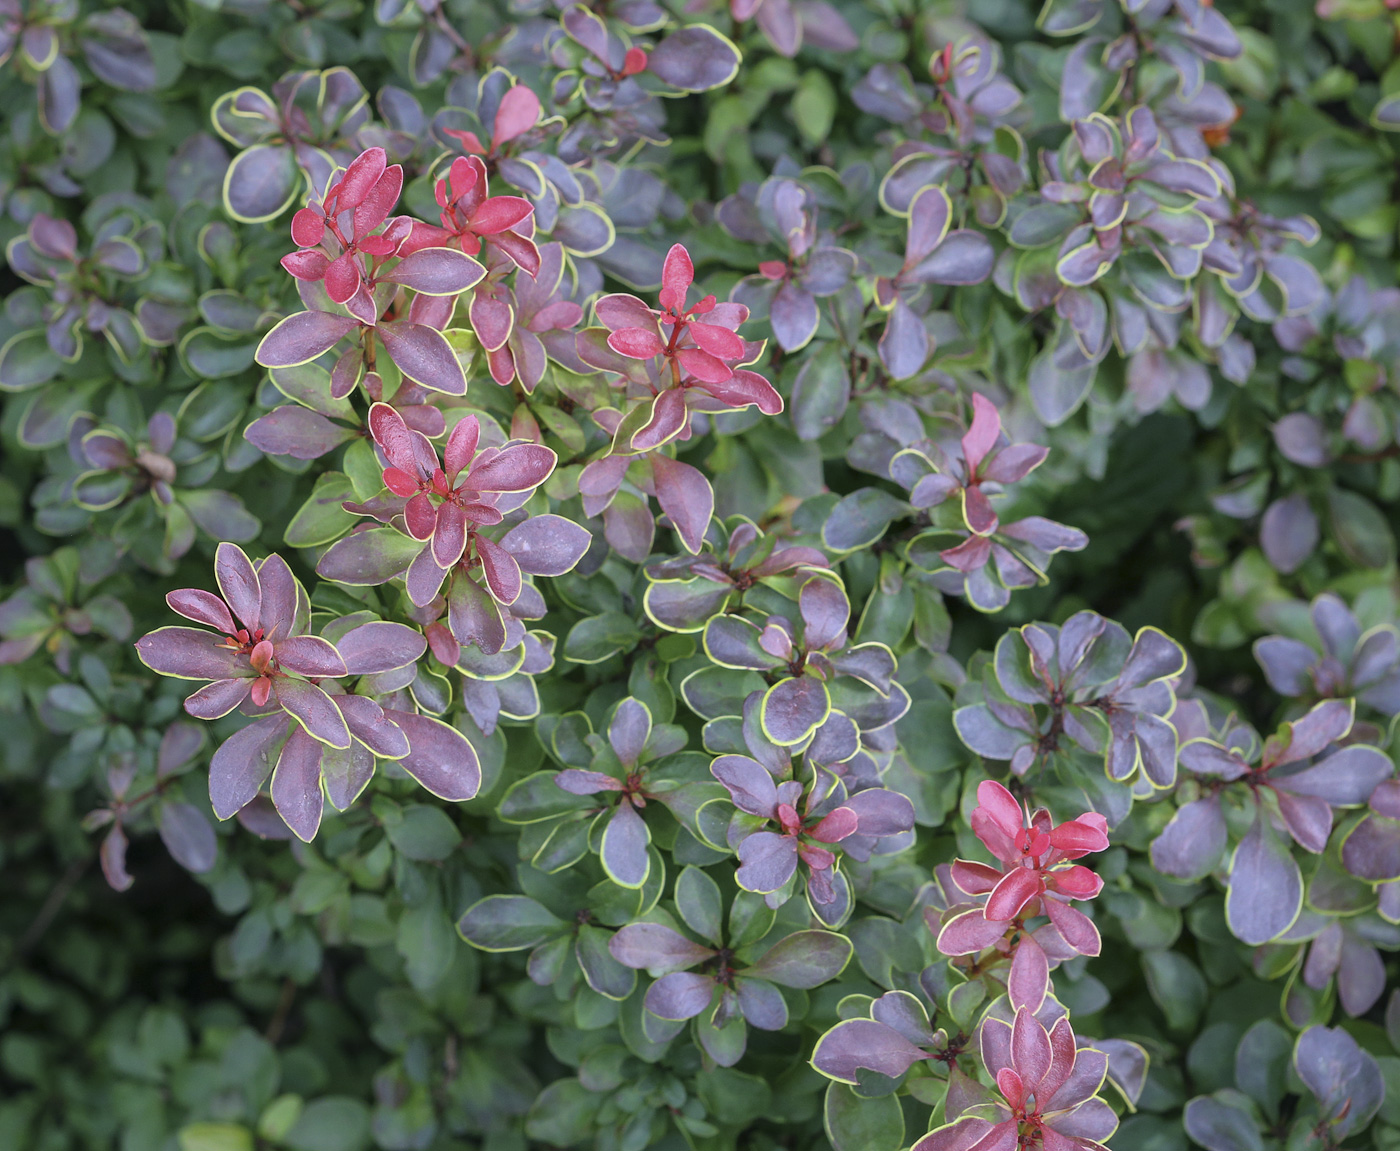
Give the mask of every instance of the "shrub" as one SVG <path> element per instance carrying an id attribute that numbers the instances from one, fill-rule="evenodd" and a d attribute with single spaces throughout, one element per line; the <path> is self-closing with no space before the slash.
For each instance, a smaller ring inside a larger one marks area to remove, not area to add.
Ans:
<path id="1" fill-rule="evenodd" d="M 1400 705 L 1397 209 L 1394 185 L 1400 90 L 1393 5 L 1359 0 L 1061 0 L 907 5 L 899 0 L 737 0 L 686 4 L 361 0 L 0 0 L 0 228 L 11 278 L 0 323 L 0 523 L 8 534 L 0 609 L 0 820 L 0 1148 L 196 1151 L 824 1148 L 840 1151 L 1393 1150 L 1400 1145 L 1400 794 L 1393 727 Z"/>

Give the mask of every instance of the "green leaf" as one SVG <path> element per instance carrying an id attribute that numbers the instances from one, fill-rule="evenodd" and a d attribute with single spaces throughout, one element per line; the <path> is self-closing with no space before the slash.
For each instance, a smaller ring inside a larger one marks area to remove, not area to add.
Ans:
<path id="1" fill-rule="evenodd" d="M 293 1151 L 364 1151 L 371 1143 L 370 1110 L 361 1100 L 345 1096 L 329 1096 L 312 1101 L 306 1105 L 297 1121 L 285 1137 L 285 1145 Z"/>
<path id="2" fill-rule="evenodd" d="M 835 1151 L 896 1151 L 904 1145 L 905 1127 L 903 1113 L 898 1097 L 894 1095 L 867 1098 L 857 1095 L 849 1085 L 833 1081 L 829 1085 L 826 1093 L 823 1112 L 825 1130 Z"/>
<path id="3" fill-rule="evenodd" d="M 180 1151 L 254 1151 L 253 1133 L 239 1124 L 207 1122 L 188 1125 L 178 1132 Z"/>
<path id="4" fill-rule="evenodd" d="M 440 808 L 419 804 L 403 808 L 401 822 L 386 825 L 386 833 L 390 841 L 399 852 L 411 860 L 432 862 L 441 861 L 453 852 L 461 842 L 461 834 L 451 820 Z"/>
<path id="5" fill-rule="evenodd" d="M 466 941 L 481 950 L 499 952 L 532 948 L 565 930 L 566 924 L 534 899 L 517 895 L 493 895 L 480 900 L 466 911 L 458 924 L 458 931 Z"/>

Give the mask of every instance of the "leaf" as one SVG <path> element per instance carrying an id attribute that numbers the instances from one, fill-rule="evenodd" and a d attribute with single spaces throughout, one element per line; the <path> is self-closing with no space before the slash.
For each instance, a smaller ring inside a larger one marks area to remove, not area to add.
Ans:
<path id="1" fill-rule="evenodd" d="M 292 203 L 304 186 L 302 173 L 291 147 L 283 144 L 258 144 L 236 155 L 225 174 L 223 192 L 225 206 L 232 217 L 242 223 L 259 223 L 273 219 L 282 214 Z"/>
<path id="2" fill-rule="evenodd" d="M 185 869 L 196 874 L 202 874 L 214 868 L 218 852 L 217 838 L 208 820 L 196 807 L 182 802 L 168 802 L 161 807 L 159 817 L 159 834 L 171 856 Z"/>
<path id="3" fill-rule="evenodd" d="M 177 1134 L 180 1151 L 254 1151 L 255 1144 L 252 1132 L 239 1124 L 216 1122 L 201 1122 L 182 1127 Z"/>
<path id="4" fill-rule="evenodd" d="M 839 975 L 851 956 L 853 948 L 850 940 L 833 932 L 809 930 L 794 933 L 781 940 L 741 974 L 759 977 L 786 987 L 809 990 Z"/>
<path id="5" fill-rule="evenodd" d="M 386 834 L 396 849 L 407 858 L 422 862 L 439 862 L 447 858 L 461 843 L 461 833 L 440 808 L 416 803 L 403 809 L 401 821 L 386 824 Z"/>
<path id="6" fill-rule="evenodd" d="M 791 418 L 799 439 L 806 441 L 817 440 L 837 425 L 846 411 L 850 400 L 851 382 L 847 366 L 838 344 L 832 342 L 823 344 L 802 365 L 793 384 Z"/>
<path id="7" fill-rule="evenodd" d="M 648 877 L 650 836 L 645 823 L 636 809 L 629 801 L 623 800 L 616 808 L 605 827 L 600 852 L 600 859 L 609 878 L 620 886 L 634 889 L 642 887 Z"/>
<path id="8" fill-rule="evenodd" d="M 728 39 L 707 25 L 697 24 L 681 28 L 665 37 L 648 55 L 647 70 L 674 88 L 690 92 L 700 92 L 723 86 L 731 81 L 737 73 L 742 57 L 737 47 Z"/>
<path id="9" fill-rule="evenodd" d="M 1303 884 L 1298 864 L 1260 813 L 1246 836 L 1236 849 L 1231 866 L 1230 884 L 1226 899 L 1226 918 L 1231 932 L 1243 942 L 1253 945 L 1268 943 L 1282 935 L 1295 921 L 1302 906 Z"/>
<path id="10" fill-rule="evenodd" d="M 403 321 L 394 321 L 376 325 L 375 331 L 395 365 L 410 379 L 432 390 L 458 396 L 466 394 L 467 385 L 462 366 L 451 346 L 441 332 L 427 325 Z"/>
<path id="11" fill-rule="evenodd" d="M 283 455 L 305 460 L 317 459 L 357 436 L 354 429 L 332 422 L 321 415 L 295 404 L 284 404 L 250 424 L 243 435 L 253 446 L 270 455 Z"/>
<path id="12" fill-rule="evenodd" d="M 905 1142 L 905 1125 L 903 1112 L 898 1097 L 892 1094 L 873 1098 L 861 1097 L 846 1083 L 832 1082 L 826 1092 L 823 1111 L 824 1126 L 834 1151 L 897 1151 Z"/>
<path id="13" fill-rule="evenodd" d="M 907 504 L 879 488 L 864 488 L 843 498 L 832 511 L 822 529 L 823 543 L 830 549 L 840 552 L 853 551 L 868 547 L 881 537 L 892 522 L 908 512 Z"/>
<path id="14" fill-rule="evenodd" d="M 316 311 L 306 311 L 289 316 L 277 324 L 260 342 L 255 357 L 257 363 L 268 368 L 291 367 L 307 363 L 328 351 L 343 337 L 356 327 L 358 322 L 351 317 Z"/>
<path id="15" fill-rule="evenodd" d="M 565 929 L 566 925 L 535 900 L 519 895 L 493 895 L 480 900 L 467 910 L 458 924 L 458 931 L 467 942 L 482 950 L 499 952 L 528 949 L 539 945 Z"/>
<path id="16" fill-rule="evenodd" d="M 1187 1134 L 1197 1143 L 1209 1151 L 1263 1151 L 1264 1143 L 1254 1116 L 1250 1113 L 1246 1099 L 1237 1092 L 1227 1090 L 1193 1099 L 1187 1105 L 1183 1117 Z"/>
<path id="17" fill-rule="evenodd" d="M 441 247 L 423 249 L 409 255 L 378 278 L 387 282 L 401 284 L 425 295 L 434 296 L 456 295 L 474 286 L 485 274 L 485 269 L 475 260 L 455 249 Z"/>
<path id="18" fill-rule="evenodd" d="M 824 722 L 831 709 L 830 698 L 825 684 L 813 677 L 805 675 L 783 680 L 773 686 L 764 696 L 761 713 L 764 733 L 774 742 L 784 746 L 799 743 Z"/>

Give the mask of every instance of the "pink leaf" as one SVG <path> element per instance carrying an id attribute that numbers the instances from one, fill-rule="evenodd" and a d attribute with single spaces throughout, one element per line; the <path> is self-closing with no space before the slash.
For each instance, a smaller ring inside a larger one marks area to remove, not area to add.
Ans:
<path id="1" fill-rule="evenodd" d="M 979 393 L 973 393 L 972 400 L 974 415 L 971 426 L 962 439 L 962 446 L 969 473 L 974 474 L 997 441 L 1001 430 L 999 414 L 992 402 Z"/>
<path id="2" fill-rule="evenodd" d="M 694 270 L 690 255 L 683 245 L 675 243 L 668 253 L 663 264 L 662 286 L 659 298 L 663 307 L 679 311 L 683 308 L 687 292 L 694 280 Z"/>
<path id="3" fill-rule="evenodd" d="M 518 137 L 535 126 L 540 116 L 541 108 L 539 99 L 531 89 L 518 83 L 504 94 L 496 114 L 493 127 L 492 150 L 497 150 L 504 144 Z"/>

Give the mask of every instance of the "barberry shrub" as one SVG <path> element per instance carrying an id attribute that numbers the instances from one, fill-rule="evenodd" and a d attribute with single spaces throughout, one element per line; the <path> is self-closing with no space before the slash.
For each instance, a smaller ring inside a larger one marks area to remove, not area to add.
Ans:
<path id="1" fill-rule="evenodd" d="M 1400 126 L 1400 23 L 1381 0 L 751 0 L 583 4 L 534 0 L 0 0 L 0 233 L 9 277 L 0 325 L 0 785 L 0 1148 L 110 1151 L 731 1151 L 1333 1151 L 1400 1148 L 1400 614 L 1400 303 L 1394 137 Z"/>

